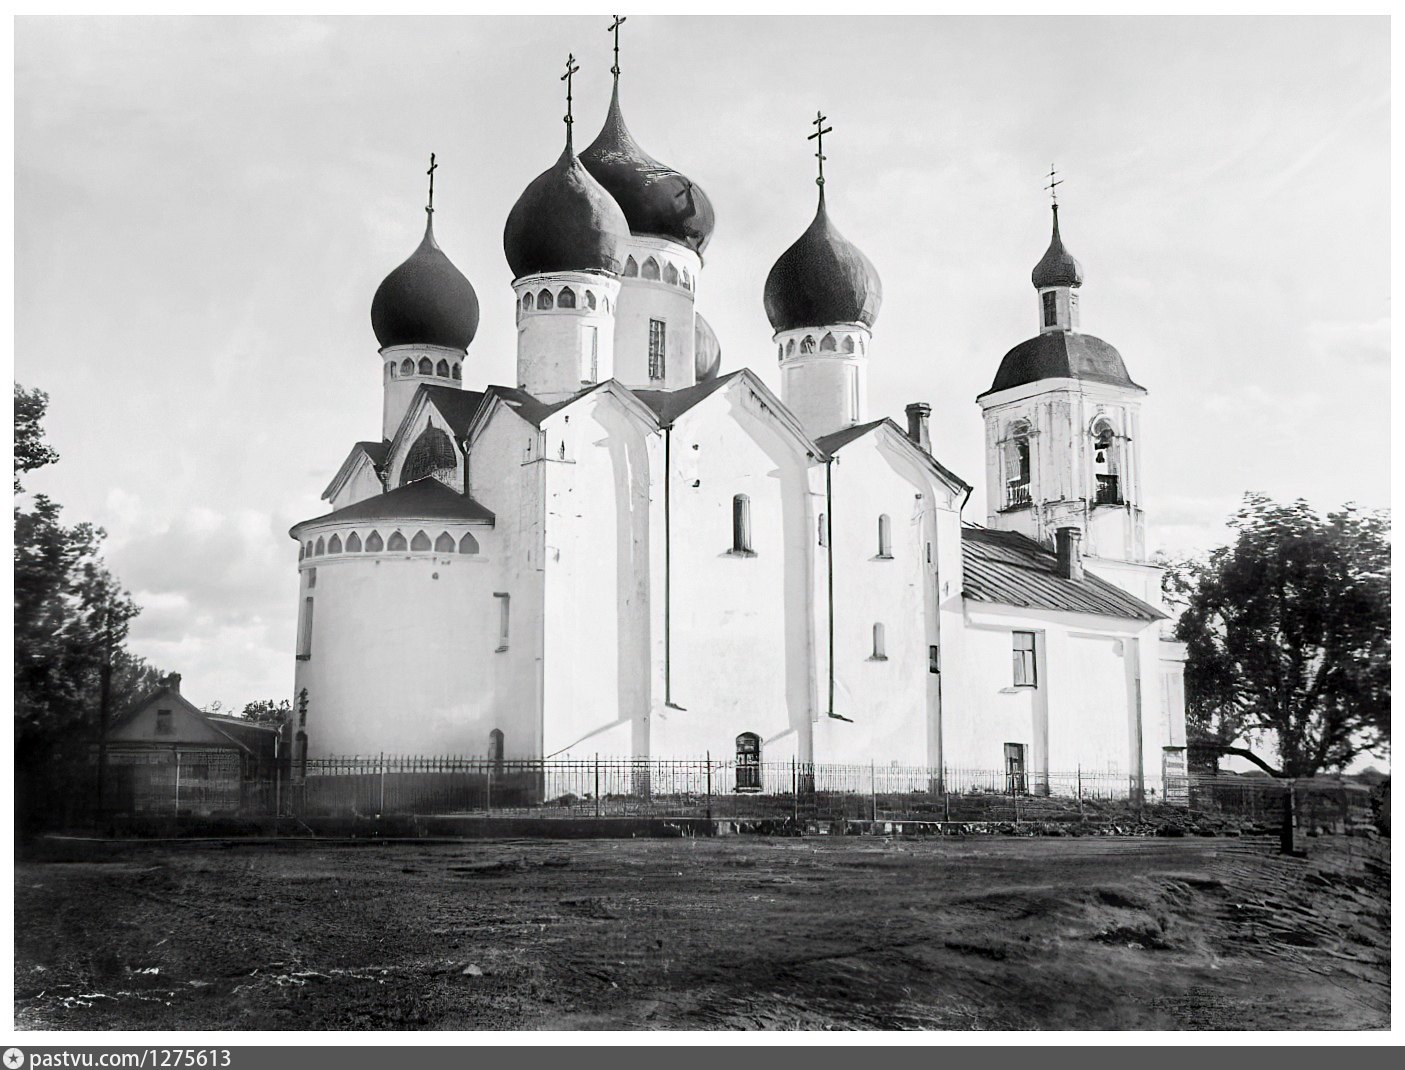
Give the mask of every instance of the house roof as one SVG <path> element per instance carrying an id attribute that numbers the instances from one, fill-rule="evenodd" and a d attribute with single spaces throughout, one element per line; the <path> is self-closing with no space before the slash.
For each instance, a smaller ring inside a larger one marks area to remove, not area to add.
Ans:
<path id="1" fill-rule="evenodd" d="M 107 731 L 108 738 L 112 743 L 135 746 L 158 742 L 151 740 L 119 738 L 123 730 L 145 711 L 158 704 L 167 705 L 212 734 L 214 738 L 200 738 L 199 730 L 194 736 L 178 730 L 169 738 L 158 741 L 162 746 L 194 743 L 227 745 L 252 754 L 254 749 L 238 738 L 238 727 L 228 724 L 231 719 L 205 713 L 167 684 L 162 684 L 114 718 Z M 241 722 L 245 726 L 252 726 L 254 722 Z"/>
<path id="2" fill-rule="evenodd" d="M 390 443 L 384 442 L 358 441 L 353 446 L 332 480 L 320 496 L 324 500 L 332 498 L 340 491 L 350 477 L 356 463 L 362 455 L 366 456 L 377 470 L 384 464 L 389 451 Z"/>
<path id="3" fill-rule="evenodd" d="M 458 493 L 432 477 L 427 477 L 383 494 L 376 495 L 338 510 L 300 522 L 290 530 L 290 535 L 297 539 L 299 530 L 309 524 L 327 522 L 335 523 L 380 519 L 427 519 L 494 523 L 495 515 L 470 497 Z"/>
<path id="4" fill-rule="evenodd" d="M 1021 533 L 966 527 L 962 531 L 964 596 L 978 602 L 1153 621 L 1166 618 L 1166 614 L 1101 578 L 1087 572 L 1081 580 L 1069 580 L 1058 574 L 1056 553 Z"/>

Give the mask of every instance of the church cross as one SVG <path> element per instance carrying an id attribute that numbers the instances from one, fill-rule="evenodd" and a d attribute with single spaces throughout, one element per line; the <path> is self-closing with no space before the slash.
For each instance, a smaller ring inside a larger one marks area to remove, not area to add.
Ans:
<path id="1" fill-rule="evenodd" d="M 430 166 L 426 173 L 429 178 L 428 202 L 426 212 L 432 215 L 434 209 L 433 205 L 434 187 L 434 173 L 437 169 L 437 164 L 435 160 L 435 154 L 431 152 L 430 161 Z"/>
<path id="2" fill-rule="evenodd" d="M 811 122 L 816 128 L 815 133 L 808 135 L 807 140 L 817 140 L 817 150 L 815 154 L 818 162 L 818 171 L 817 184 L 822 188 L 825 182 L 823 171 L 823 164 L 826 158 L 823 152 L 823 135 L 832 132 L 832 127 L 827 127 L 823 125 L 828 119 L 817 110 L 817 118 Z"/>
<path id="3" fill-rule="evenodd" d="M 611 24 L 607 29 L 607 32 L 612 32 L 614 37 L 614 64 L 611 69 L 611 72 L 617 79 L 621 72 L 619 65 L 619 29 L 623 22 L 627 21 L 627 17 L 615 15 Z"/>
<path id="4" fill-rule="evenodd" d="M 569 139 L 573 122 L 572 109 L 572 89 L 573 75 L 580 70 L 574 58 L 574 54 L 570 54 L 567 61 L 565 73 L 561 76 L 561 80 L 567 82 L 567 112 L 564 118 Z"/>
<path id="5" fill-rule="evenodd" d="M 1043 188 L 1051 193 L 1051 202 L 1057 206 L 1057 186 L 1063 184 L 1063 180 L 1056 179 L 1057 171 L 1051 163 L 1051 170 L 1045 177 L 1051 180 L 1049 184 Z"/>

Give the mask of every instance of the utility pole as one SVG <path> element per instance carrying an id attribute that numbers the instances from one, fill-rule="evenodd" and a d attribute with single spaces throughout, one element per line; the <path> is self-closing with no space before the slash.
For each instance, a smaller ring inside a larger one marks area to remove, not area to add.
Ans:
<path id="1" fill-rule="evenodd" d="M 100 820 L 106 814 L 106 786 L 108 759 L 108 733 L 110 713 L 112 662 L 112 609 L 109 595 L 104 611 L 103 646 L 103 658 L 100 670 L 100 695 L 97 788 L 97 815 Z"/>

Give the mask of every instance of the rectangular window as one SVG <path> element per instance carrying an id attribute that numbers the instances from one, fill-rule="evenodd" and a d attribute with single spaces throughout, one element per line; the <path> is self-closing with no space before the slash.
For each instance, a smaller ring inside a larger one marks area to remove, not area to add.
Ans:
<path id="1" fill-rule="evenodd" d="M 751 533 L 749 498 L 745 495 L 735 495 L 733 501 L 733 543 L 731 553 L 748 556 L 752 554 Z"/>
<path id="2" fill-rule="evenodd" d="M 855 423 L 861 419 L 860 410 L 860 398 L 859 373 L 857 368 L 850 368 L 850 396 L 851 418 Z"/>
<path id="3" fill-rule="evenodd" d="M 1055 291 L 1047 291 L 1042 294 L 1043 316 L 1044 326 L 1049 327 L 1057 325 L 1057 297 Z"/>
<path id="4" fill-rule="evenodd" d="M 1013 684 L 1018 687 L 1037 687 L 1035 648 L 1035 633 L 1023 631 L 1013 631 Z"/>
<path id="5" fill-rule="evenodd" d="M 510 596 L 506 593 L 495 593 L 494 597 L 500 600 L 500 630 L 499 645 L 496 652 L 507 652 L 509 641 L 510 605 Z"/>
<path id="6" fill-rule="evenodd" d="M 649 365 L 648 372 L 650 380 L 662 381 L 665 377 L 666 369 L 666 326 L 664 321 L 651 319 L 649 329 Z"/>
<path id="7" fill-rule="evenodd" d="M 929 648 L 929 673 L 936 674 L 940 674 L 940 664 L 939 647 L 932 644 Z"/>
<path id="8" fill-rule="evenodd" d="M 173 713 L 171 709 L 158 709 L 156 717 L 156 722 L 155 733 L 158 735 L 174 735 Z"/>
<path id="9" fill-rule="evenodd" d="M 314 601 L 313 597 L 307 597 L 304 602 L 302 618 L 300 622 L 297 652 L 296 656 L 298 660 L 306 660 L 310 658 L 312 642 L 313 612 Z"/>
<path id="10" fill-rule="evenodd" d="M 594 326 L 588 326 L 584 328 L 586 335 L 584 340 L 585 372 L 582 382 L 595 383 L 599 381 L 598 354 L 598 328 Z"/>

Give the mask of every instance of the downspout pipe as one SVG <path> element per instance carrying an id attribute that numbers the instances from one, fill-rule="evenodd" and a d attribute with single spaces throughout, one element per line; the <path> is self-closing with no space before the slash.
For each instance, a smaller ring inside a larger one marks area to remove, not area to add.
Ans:
<path id="1" fill-rule="evenodd" d="M 671 579 L 671 440 L 672 424 L 663 426 L 665 461 L 664 484 L 664 690 L 664 707 L 685 712 L 686 708 L 676 704 L 672 699 L 671 660 L 671 618 L 672 602 Z"/>
<path id="2" fill-rule="evenodd" d="M 827 717 L 852 723 L 850 719 L 835 712 L 835 639 L 833 505 L 832 467 L 835 460 L 832 456 L 826 459 L 825 482 L 826 509 L 825 513 L 826 541 L 827 593 L 828 686 Z"/>

